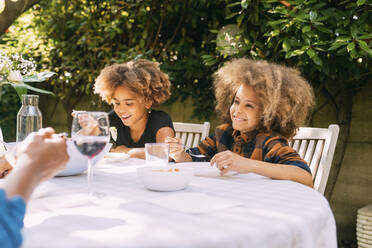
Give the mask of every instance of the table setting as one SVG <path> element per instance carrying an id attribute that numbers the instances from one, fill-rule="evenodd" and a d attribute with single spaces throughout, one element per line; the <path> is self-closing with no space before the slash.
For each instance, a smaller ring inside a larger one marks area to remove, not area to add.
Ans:
<path id="1" fill-rule="evenodd" d="M 237 174 L 222 176 L 211 173 L 195 173 L 198 167 L 211 166 L 207 163 L 189 164 L 170 164 L 162 165 L 141 159 L 125 157 L 108 152 L 101 154 L 100 160 L 95 163 L 94 175 L 92 185 L 102 193 L 100 197 L 90 197 L 88 188 L 86 171 L 72 176 L 55 177 L 48 182 L 57 185 L 55 189 L 42 197 L 32 198 L 27 208 L 24 232 L 24 247 L 63 247 L 337 247 L 335 220 L 327 200 L 318 192 L 306 186 L 290 181 L 273 180 L 256 174 Z M 184 169 L 194 172 L 187 183 L 181 187 L 154 189 L 145 183 L 139 171 L 148 170 L 154 178 L 160 174 L 161 180 L 154 181 L 164 187 L 172 182 L 166 175 L 176 175 Z"/>
<path id="2" fill-rule="evenodd" d="M 39 185 L 35 190 L 27 206 L 23 231 L 24 247 L 195 247 L 337 247 L 336 228 L 334 217 L 328 202 L 323 195 L 311 188 L 293 181 L 275 180 L 252 173 L 242 174 L 231 172 L 221 176 L 218 169 L 207 162 L 195 162 L 175 163 L 169 162 L 169 144 L 154 143 L 145 145 L 146 159 L 131 158 L 128 154 L 110 152 L 109 133 L 107 115 L 100 112 L 81 112 L 74 116 L 71 138 L 67 139 L 67 150 L 70 158 L 64 170 L 51 179 Z M 5 144 L 8 154 L 15 151 L 16 143 Z M 98 128 L 93 127 L 82 120 L 98 124 Z"/>

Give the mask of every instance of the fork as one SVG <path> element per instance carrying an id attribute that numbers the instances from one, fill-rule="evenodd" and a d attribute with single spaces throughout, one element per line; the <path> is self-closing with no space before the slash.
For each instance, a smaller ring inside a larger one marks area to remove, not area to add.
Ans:
<path id="1" fill-rule="evenodd" d="M 198 158 L 206 158 L 206 155 L 198 154 L 194 154 L 191 149 L 191 147 L 184 145 L 184 147 L 186 151 L 190 156 Z"/>

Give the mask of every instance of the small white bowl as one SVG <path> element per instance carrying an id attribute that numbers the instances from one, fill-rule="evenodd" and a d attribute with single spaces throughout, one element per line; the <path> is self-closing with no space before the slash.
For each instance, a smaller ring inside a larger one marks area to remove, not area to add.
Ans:
<path id="1" fill-rule="evenodd" d="M 63 171 L 59 172 L 56 176 L 66 176 L 77 175 L 82 173 L 87 170 L 88 164 L 88 158 L 80 153 L 77 149 L 73 141 L 69 140 L 67 142 L 67 151 L 70 158 L 65 167 Z M 111 143 L 107 143 L 104 149 L 96 156 L 92 159 L 92 165 L 95 165 L 110 149 L 112 145 Z"/>
<path id="2" fill-rule="evenodd" d="M 166 166 L 144 166 L 146 167 L 137 168 L 137 173 L 146 188 L 151 190 L 158 191 L 175 191 L 180 190 L 186 188 L 194 174 L 194 170 L 191 168 L 182 168 Z"/>

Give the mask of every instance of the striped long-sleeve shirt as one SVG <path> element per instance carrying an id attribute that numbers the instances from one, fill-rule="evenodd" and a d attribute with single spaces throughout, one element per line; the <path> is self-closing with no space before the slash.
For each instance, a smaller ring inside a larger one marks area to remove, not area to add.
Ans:
<path id="1" fill-rule="evenodd" d="M 294 149 L 289 146 L 287 139 L 281 136 L 273 135 L 266 133 L 252 132 L 247 134 L 233 129 L 231 125 L 225 124 L 217 127 L 215 133 L 204 139 L 196 148 L 192 148 L 192 152 L 195 154 L 203 154 L 207 156 L 207 162 L 217 153 L 229 150 L 244 157 L 256 160 L 273 163 L 297 166 L 311 173 L 310 169 L 306 162 L 298 154 Z M 193 157 L 193 161 L 201 161 L 201 159 Z"/>

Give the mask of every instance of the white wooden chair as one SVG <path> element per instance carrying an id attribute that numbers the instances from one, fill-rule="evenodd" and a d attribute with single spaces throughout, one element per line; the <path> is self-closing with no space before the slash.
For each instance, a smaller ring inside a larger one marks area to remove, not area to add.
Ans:
<path id="1" fill-rule="evenodd" d="M 0 154 L 4 153 L 5 151 L 4 143 L 2 131 L 0 126 Z"/>
<path id="2" fill-rule="evenodd" d="M 339 126 L 334 124 L 326 128 L 317 128 L 303 127 L 299 128 L 297 133 L 289 143 L 309 165 L 313 176 L 314 188 L 321 193 L 324 194 L 329 174 L 333 159 L 334 154 L 339 132 Z"/>
<path id="3" fill-rule="evenodd" d="M 176 137 L 180 138 L 182 140 L 182 144 L 189 147 L 196 147 L 199 143 L 202 140 L 207 136 L 209 135 L 210 126 L 210 122 L 205 122 L 202 124 L 187 123 L 179 122 L 173 122 L 174 128 L 176 132 Z"/>

